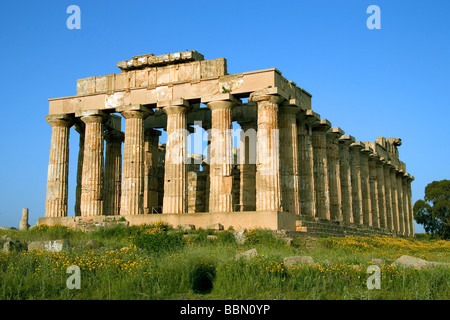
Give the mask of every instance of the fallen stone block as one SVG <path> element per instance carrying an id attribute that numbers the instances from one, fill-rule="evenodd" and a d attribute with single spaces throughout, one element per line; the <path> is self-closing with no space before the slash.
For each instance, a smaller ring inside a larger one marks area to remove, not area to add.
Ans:
<path id="1" fill-rule="evenodd" d="M 60 252 L 64 250 L 69 250 L 70 248 L 70 244 L 68 240 L 51 240 L 49 241 L 34 241 L 29 243 L 28 245 L 28 249 L 29 251 L 34 250 L 39 250 L 53 252 Z"/>
<path id="2" fill-rule="evenodd" d="M 257 256 L 257 254 L 258 254 L 256 249 L 251 249 L 244 252 L 236 254 L 235 259 L 236 257 L 236 260 L 243 258 L 245 259 L 249 259 Z"/>
<path id="3" fill-rule="evenodd" d="M 295 265 L 313 265 L 314 263 L 314 261 L 312 257 L 308 256 L 288 256 L 290 257 L 285 257 L 283 260 L 283 264 L 287 267 L 289 267 Z"/>

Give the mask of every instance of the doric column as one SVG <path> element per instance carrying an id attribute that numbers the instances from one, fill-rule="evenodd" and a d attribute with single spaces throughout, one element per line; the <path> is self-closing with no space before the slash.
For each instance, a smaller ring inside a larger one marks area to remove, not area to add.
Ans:
<path id="1" fill-rule="evenodd" d="M 298 144 L 297 121 L 295 114 L 306 111 L 300 107 L 300 103 L 292 99 L 280 105 L 280 168 L 282 199 L 282 206 L 285 211 L 297 214 L 301 213 L 299 194 L 299 177 Z"/>
<path id="2" fill-rule="evenodd" d="M 210 121 L 202 121 L 202 127 L 205 131 L 207 136 L 206 143 L 207 141 L 206 152 L 206 157 L 203 161 L 203 171 L 204 169 L 206 175 L 205 188 L 204 200 L 205 204 L 205 212 L 209 212 L 209 203 L 210 181 L 210 161 L 211 157 L 210 153 L 211 147 L 211 119 L 207 119 Z"/>
<path id="3" fill-rule="evenodd" d="M 211 127 L 210 173 L 209 212 L 233 212 L 232 190 L 233 180 L 232 174 L 233 162 L 232 120 L 231 113 L 233 107 L 240 102 L 230 94 L 222 94 L 203 98 L 201 103 L 205 103 L 211 110 Z"/>
<path id="4" fill-rule="evenodd" d="M 339 152 L 339 137 L 343 135 L 344 131 L 338 127 L 333 127 L 328 130 L 326 137 L 327 141 L 327 152 L 328 174 L 328 184 L 330 207 L 330 219 L 336 221 L 342 221 L 343 219 L 341 212 L 341 186 L 340 175 Z"/>
<path id="5" fill-rule="evenodd" d="M 154 112 L 141 104 L 121 107 L 116 109 L 125 119 L 125 134 L 123 159 L 122 182 L 120 204 L 120 215 L 130 215 L 143 214 L 144 200 L 144 125 L 144 119 Z"/>
<path id="6" fill-rule="evenodd" d="M 391 164 L 390 171 L 391 193 L 391 206 L 393 223 L 393 227 L 395 232 L 400 233 L 399 215 L 398 204 L 397 180 L 396 177 L 397 170 L 395 166 Z"/>
<path id="7" fill-rule="evenodd" d="M 158 147 L 159 143 L 159 136 L 161 135 L 161 131 L 150 128 L 144 131 L 144 213 L 153 213 L 152 207 L 158 207 L 158 155 L 159 151 Z"/>
<path id="8" fill-rule="evenodd" d="M 369 181 L 370 203 L 372 222 L 372 226 L 379 229 L 380 223 L 379 219 L 378 196 L 378 188 L 377 181 L 378 183 L 377 174 L 377 164 L 376 164 L 378 157 L 376 154 L 369 154 Z"/>
<path id="9" fill-rule="evenodd" d="M 409 209 L 409 213 L 410 217 L 409 219 L 410 227 L 409 232 L 410 230 L 410 236 L 413 237 L 415 236 L 414 225 L 414 215 L 413 210 L 412 193 L 411 184 L 414 179 L 413 175 L 407 174 L 407 195 L 408 199 L 407 201 Z"/>
<path id="10" fill-rule="evenodd" d="M 257 103 L 257 160 L 256 183 L 256 211 L 282 211 L 280 175 L 279 152 L 279 129 L 278 116 L 279 104 L 285 99 L 280 96 L 275 94 L 269 94 L 265 92 L 255 92 L 250 95 L 249 100 Z"/>
<path id="11" fill-rule="evenodd" d="M 79 134 L 79 148 L 78 155 L 76 185 L 76 191 L 74 211 L 75 211 L 75 216 L 81 216 L 80 206 L 81 194 L 82 172 L 84 152 L 85 124 L 79 118 L 75 118 L 74 128 Z"/>
<path id="12" fill-rule="evenodd" d="M 313 169 L 314 173 L 314 186 L 316 213 L 316 217 L 323 219 L 330 219 L 330 197 L 328 179 L 328 169 L 327 146 L 327 142 L 326 135 L 331 126 L 330 122 L 326 119 L 320 119 L 319 123 L 314 126 L 312 132 L 313 161 L 314 165 Z"/>
<path id="13" fill-rule="evenodd" d="M 103 214 L 103 163 L 104 159 L 103 146 L 103 129 L 106 119 L 106 114 L 98 110 L 92 110 L 81 112 L 81 119 L 85 124 L 85 137 L 83 163 L 82 176 L 82 184 L 80 202 L 80 211 L 82 217 L 95 216 L 99 216 Z"/>
<path id="14" fill-rule="evenodd" d="M 401 235 L 405 235 L 404 211 L 403 204 L 404 206 L 403 199 L 403 185 L 402 181 L 403 173 L 400 169 L 396 174 L 397 191 L 398 203 L 397 202 L 398 208 L 398 214 L 399 228 L 399 232 Z"/>
<path id="15" fill-rule="evenodd" d="M 73 118 L 68 115 L 46 115 L 46 120 L 52 127 L 52 131 L 50 151 L 47 181 L 47 191 L 46 198 L 45 217 L 63 217 L 67 216 L 68 184 L 69 145 L 69 138 L 70 128 L 73 123 Z"/>
<path id="16" fill-rule="evenodd" d="M 392 192 L 390 174 L 390 162 L 383 164 L 384 179 L 385 191 L 385 206 L 386 220 L 386 224 L 385 228 L 388 230 L 394 230 L 393 220 L 392 207 L 392 197 L 391 199 Z"/>
<path id="17" fill-rule="evenodd" d="M 371 152 L 372 154 L 372 149 L 365 145 L 365 148 L 361 150 L 360 157 L 361 181 L 362 206 L 363 218 L 363 224 L 367 226 L 372 226 L 372 216 L 370 196 L 370 191 L 369 168 L 369 156 Z"/>
<path id="18" fill-rule="evenodd" d="M 124 140 L 124 133 L 119 130 L 111 129 L 107 129 L 104 134 L 104 138 L 106 142 L 105 154 L 104 181 L 104 186 L 103 190 L 104 196 L 104 215 L 119 215 L 120 204 L 121 184 L 122 160 L 122 144 Z"/>
<path id="19" fill-rule="evenodd" d="M 408 199 L 407 181 L 408 177 L 407 178 L 407 173 L 404 173 L 403 177 L 401 178 L 402 182 L 402 186 L 403 204 L 403 211 L 404 231 L 404 235 L 406 236 L 410 236 L 410 229 L 409 231 L 410 225 L 410 217 Z"/>
<path id="20" fill-rule="evenodd" d="M 240 162 L 239 166 L 240 172 L 240 205 L 241 211 L 256 211 L 256 135 L 257 137 L 256 128 L 256 122 L 250 121 L 248 122 L 239 122 L 241 127 L 240 142 L 240 146 L 239 150 L 240 154 Z"/>
<path id="21" fill-rule="evenodd" d="M 187 213 L 187 169 L 186 165 L 187 155 L 187 139 L 188 133 L 187 128 L 186 113 L 189 107 L 189 103 L 183 99 L 179 99 L 158 103 L 158 107 L 162 107 L 167 116 L 167 139 L 165 159 L 164 190 L 163 209 L 163 213 Z"/>
<path id="22" fill-rule="evenodd" d="M 377 190 L 378 202 L 379 224 L 379 228 L 387 229 L 387 225 L 386 202 L 386 191 L 384 175 L 384 164 L 385 162 L 383 157 L 379 157 L 376 162 L 377 178 Z"/>
<path id="23" fill-rule="evenodd" d="M 312 135 L 312 126 L 320 121 L 320 116 L 311 110 L 306 110 L 306 112 L 297 114 L 298 151 L 299 169 L 299 189 L 300 211 L 302 215 L 315 216 L 314 183 L 313 160 Z"/>
<path id="24" fill-rule="evenodd" d="M 363 224 L 363 217 L 362 194 L 362 189 L 361 166 L 361 151 L 364 147 L 364 144 L 360 141 L 356 141 L 350 145 L 350 168 L 351 176 L 352 198 L 352 205 L 353 219 L 353 223 L 358 224 Z"/>
<path id="25" fill-rule="evenodd" d="M 341 197 L 340 195 L 341 213 L 344 222 L 349 223 L 353 223 L 352 196 L 352 181 L 351 177 L 350 154 L 350 146 L 355 140 L 354 136 L 348 135 L 342 135 L 339 139 L 339 163 L 340 185 Z"/>

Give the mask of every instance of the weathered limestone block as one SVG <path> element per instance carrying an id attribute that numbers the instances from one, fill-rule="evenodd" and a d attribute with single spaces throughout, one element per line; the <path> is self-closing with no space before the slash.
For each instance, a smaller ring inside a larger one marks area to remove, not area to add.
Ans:
<path id="1" fill-rule="evenodd" d="M 288 256 L 290 257 L 286 257 L 283 259 L 283 263 L 286 267 L 290 268 L 289 267 L 300 265 L 314 265 L 315 262 L 314 261 L 312 257 L 308 256 Z"/>
<path id="2" fill-rule="evenodd" d="M 237 253 L 235 257 L 236 260 L 241 259 L 250 259 L 256 257 L 258 255 L 257 250 L 258 249 L 251 249 L 244 252 L 238 253 Z"/>
<path id="3" fill-rule="evenodd" d="M 46 120 L 52 127 L 52 132 L 50 152 L 48 169 L 46 202 L 45 217 L 63 217 L 67 216 L 68 184 L 69 138 L 70 128 L 73 123 L 73 118 L 69 115 L 51 115 L 46 116 Z"/>
<path id="4" fill-rule="evenodd" d="M 59 252 L 70 249 L 70 244 L 68 240 L 52 240 L 48 241 L 34 241 L 29 243 L 28 246 L 28 251 L 37 250 L 47 251 L 54 252 Z"/>

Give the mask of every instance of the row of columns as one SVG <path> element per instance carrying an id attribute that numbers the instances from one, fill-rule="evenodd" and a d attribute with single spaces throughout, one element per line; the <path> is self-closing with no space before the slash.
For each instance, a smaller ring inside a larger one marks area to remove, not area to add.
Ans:
<path id="1" fill-rule="evenodd" d="M 332 128 L 330 123 L 310 110 L 303 110 L 295 100 L 287 100 L 276 94 L 256 92 L 251 94 L 249 100 L 257 104 L 257 117 L 256 124 L 241 122 L 242 129 L 256 129 L 256 150 L 250 150 L 248 141 L 241 142 L 241 158 L 246 159 L 240 166 L 241 174 L 240 210 L 273 211 L 283 211 L 325 219 L 365 225 L 394 231 L 404 235 L 413 235 L 413 224 L 411 190 L 412 177 L 399 170 L 377 155 L 365 145 L 337 128 Z M 150 174 L 145 162 L 153 163 L 155 168 L 158 159 L 153 149 L 157 148 L 158 136 L 155 129 L 144 132 L 144 119 L 154 112 L 143 106 L 128 106 L 115 109 L 125 118 L 125 134 L 115 130 L 104 130 L 108 115 L 102 111 L 90 111 L 76 115 L 79 120 L 67 115 L 53 115 L 46 118 L 52 127 L 52 138 L 50 154 L 46 206 L 46 217 L 67 217 L 68 149 L 69 130 L 73 124 L 80 135 L 80 143 L 76 214 L 81 216 L 104 215 L 128 215 L 146 213 L 157 195 L 157 173 Z M 201 99 L 211 110 L 211 147 L 209 171 L 209 212 L 232 212 L 232 167 L 233 163 L 232 128 L 232 108 L 241 103 L 230 94 L 223 94 Z M 167 138 L 165 158 L 163 213 L 187 213 L 187 134 L 186 114 L 191 108 L 186 100 L 180 99 L 157 104 L 167 115 Z M 256 164 L 248 161 L 256 152 Z M 124 140 L 124 152 L 122 165 L 121 144 Z M 103 151 L 103 138 L 106 142 L 105 158 Z"/>

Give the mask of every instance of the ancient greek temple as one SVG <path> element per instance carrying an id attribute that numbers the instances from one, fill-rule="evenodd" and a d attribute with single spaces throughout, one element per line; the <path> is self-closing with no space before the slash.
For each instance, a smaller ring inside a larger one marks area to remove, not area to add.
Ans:
<path id="1" fill-rule="evenodd" d="M 376 234 L 396 236 L 414 236 L 411 187 L 412 177 L 399 157 L 398 149 L 402 139 L 377 137 L 375 141 L 365 142 L 359 141 L 312 110 L 311 94 L 287 79 L 276 68 L 232 74 L 227 73 L 226 59 L 205 60 L 196 50 L 160 55 L 149 54 L 118 62 L 119 73 L 91 77 L 77 80 L 77 95 L 49 99 L 49 114 L 46 118 L 52 129 L 48 172 L 45 214 L 37 223 L 75 225 L 84 221 L 102 221 L 120 219 L 132 225 L 166 221 L 174 226 L 186 224 L 206 228 L 210 225 L 238 228 L 265 228 L 295 232 L 338 235 L 353 234 Z M 68 215 L 69 137 L 72 127 L 79 136 L 78 166 L 74 216 Z M 188 138 L 200 129 L 206 134 L 206 153 L 188 153 Z M 238 128 L 239 134 L 237 146 L 233 144 L 233 131 Z M 164 130 L 167 136 L 167 141 L 159 141 Z"/>

